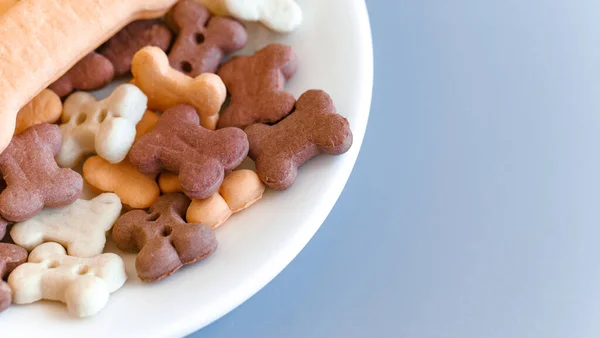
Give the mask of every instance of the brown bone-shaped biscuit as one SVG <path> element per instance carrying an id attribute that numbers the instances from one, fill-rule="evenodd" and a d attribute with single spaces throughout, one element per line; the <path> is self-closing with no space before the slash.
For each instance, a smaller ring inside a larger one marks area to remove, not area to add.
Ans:
<path id="1" fill-rule="evenodd" d="M 131 69 L 132 61 L 133 57 L 137 51 L 146 46 L 156 46 L 166 52 L 169 48 L 173 38 L 173 34 L 165 24 L 158 20 L 139 20 L 128 25 L 99 48 L 98 52 L 106 57 L 113 64 L 115 71 L 115 75 L 119 76 L 127 74 Z"/>
<path id="2" fill-rule="evenodd" d="M 62 98 L 76 90 L 80 90 L 89 91 L 99 89 L 111 82 L 115 74 L 115 70 L 112 63 L 107 58 L 100 54 L 93 52 L 85 57 L 71 68 L 67 73 L 49 86 L 49 88 Z"/>
<path id="3" fill-rule="evenodd" d="M 5 243 L 0 243 L 0 312 L 1 312 L 10 306 L 12 299 L 12 292 L 10 286 L 2 280 L 18 266 L 26 262 L 28 254 L 26 250 L 16 245 Z"/>
<path id="4" fill-rule="evenodd" d="M 248 153 L 248 141 L 246 135 L 240 128 L 227 128 L 220 130 L 212 131 L 200 126 L 198 116 L 193 107 L 186 105 L 176 105 L 166 110 L 153 130 L 138 140 L 131 149 L 129 156 L 130 161 L 142 174 L 157 174 L 165 170 L 178 174 L 183 190 L 189 197 L 200 199 L 209 197 L 218 190 L 223 180 L 225 172 L 232 170 L 242 162 Z"/>
<path id="5" fill-rule="evenodd" d="M 216 16 L 212 18 L 209 11 L 202 5 L 191 0 L 182 0 L 175 5 L 170 13 L 170 17 L 179 32 L 178 36 L 169 55 L 171 67 L 185 73 L 192 78 L 204 73 L 215 73 L 220 64 L 226 55 L 241 49 L 247 44 L 248 37 L 245 27 L 240 23 L 232 18 Z"/>
<path id="6" fill-rule="evenodd" d="M 230 105 L 223 111 L 218 124 L 218 128 L 231 127 L 243 128 L 248 125 L 255 123 L 275 123 L 289 114 L 293 109 L 295 102 L 294 96 L 284 90 L 285 83 L 296 73 L 298 66 L 298 60 L 291 47 L 277 44 L 272 44 L 250 56 L 238 56 L 225 63 L 220 69 L 218 74 L 225 84 L 231 96 Z"/>
<path id="7" fill-rule="evenodd" d="M 161 196 L 150 208 L 149 212 L 141 210 L 130 211 L 119 218 L 113 228 L 112 232 L 113 238 L 119 249 L 131 252 L 139 252 L 136 261 L 136 268 L 139 278 L 145 282 L 154 282 L 168 277 L 184 265 L 193 263 L 207 257 L 217 249 L 217 242 L 214 232 L 210 226 L 194 223 L 186 223 L 183 217 L 191 201 L 183 194 L 175 193 Z"/>
<path id="8" fill-rule="evenodd" d="M 249 157 L 256 161 L 256 169 L 259 176 L 266 185 L 277 190 L 288 189 L 295 181 L 299 166 L 320 153 L 339 155 L 348 151 L 352 143 L 352 134 L 348 121 L 336 112 L 335 107 L 329 95 L 323 91 L 317 90 L 309 90 L 298 99 L 295 112 L 274 126 L 263 124 L 254 124 L 245 129 L 249 139 L 250 145 Z"/>
<path id="9" fill-rule="evenodd" d="M 22 133 L 15 136 L 7 148 L 0 156 L 0 170 L 8 187 L 0 194 L 0 215 L 9 221 L 18 222 L 24 221 L 35 215 L 45 206 L 55 208 L 71 204 L 81 195 L 83 183 L 82 176 L 70 169 L 60 169 L 53 157 L 59 152 L 62 142 L 62 136 L 58 126 L 50 124 L 39 124 L 31 127 Z"/>

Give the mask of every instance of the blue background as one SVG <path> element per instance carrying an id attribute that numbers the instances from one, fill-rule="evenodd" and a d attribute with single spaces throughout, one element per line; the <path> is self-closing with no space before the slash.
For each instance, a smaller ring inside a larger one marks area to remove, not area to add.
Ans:
<path id="1" fill-rule="evenodd" d="M 363 149 L 346 188 L 330 216 L 308 246 L 271 284 L 230 314 L 191 337 L 217 337 L 454 337 L 458 338 L 505 337 L 600 337 L 600 160 L 600 2 L 590 0 L 367 0 L 373 29 L 375 56 L 375 85 L 371 117 Z"/>

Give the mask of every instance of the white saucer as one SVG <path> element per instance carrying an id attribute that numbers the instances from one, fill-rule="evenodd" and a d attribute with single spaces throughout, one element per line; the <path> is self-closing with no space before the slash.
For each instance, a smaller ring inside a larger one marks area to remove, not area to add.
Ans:
<path id="1" fill-rule="evenodd" d="M 369 114 L 373 77 L 373 66 L 371 34 L 366 6 L 363 0 L 298 0 L 304 12 L 304 21 L 299 30 L 289 35 L 276 35 L 257 25 L 249 25 L 250 45 L 240 54 L 248 54 L 270 43 L 277 42 L 292 45 L 301 63 L 298 73 L 288 84 L 288 89 L 297 97 L 308 89 L 324 89 L 333 97 L 339 113 L 349 118 L 354 136 L 354 144 L 349 152 L 339 157 L 319 156 L 302 167 L 295 185 L 285 192 L 268 191 L 262 200 L 252 207 L 234 216 L 216 231 L 220 247 L 209 259 L 182 269 L 170 278 L 156 284 L 143 284 L 137 279 L 134 266 L 134 255 L 125 255 L 128 272 L 130 278 L 125 287 L 111 295 L 107 306 L 101 313 L 92 318 L 81 320 L 69 317 L 63 304 L 43 302 L 25 306 L 13 306 L 0 315 L 0 336 L 5 337 L 160 337 L 183 336 L 203 327 L 234 309 L 273 279 L 302 249 L 324 221 L 341 193 L 357 158 L 366 128 Z M 117 251 L 109 245 L 109 251 Z"/>

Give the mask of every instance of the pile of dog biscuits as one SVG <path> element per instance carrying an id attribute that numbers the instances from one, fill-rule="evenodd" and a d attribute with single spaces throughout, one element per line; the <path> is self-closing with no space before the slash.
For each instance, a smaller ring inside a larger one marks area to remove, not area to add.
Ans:
<path id="1" fill-rule="evenodd" d="M 257 203 L 266 189 L 283 190 L 292 187 L 302 164 L 319 154 L 341 155 L 350 149 L 353 139 L 348 120 L 337 114 L 330 96 L 322 90 L 308 90 L 297 99 L 285 90 L 285 84 L 299 70 L 299 61 L 290 46 L 271 44 L 248 56 L 230 56 L 245 47 L 250 37 L 243 21 L 258 21 L 270 29 L 285 34 L 300 26 L 303 14 L 294 0 L 46 0 L 0 0 L 0 139 L 0 254 L 0 312 L 12 304 L 29 304 L 43 299 L 64 302 L 70 315 L 83 318 L 97 314 L 106 305 L 110 294 L 123 286 L 127 279 L 124 262 L 118 254 L 104 253 L 108 233 L 121 251 L 137 253 L 135 265 L 139 280 L 150 283 L 165 279 L 183 266 L 209 257 L 217 248 L 215 230 L 232 215 Z M 89 93 L 130 75 L 132 80 L 118 86 L 102 101 Z M 98 195 L 90 200 L 81 198 L 84 182 Z M 255 162 L 255 170 L 237 169 L 247 156 Z"/>

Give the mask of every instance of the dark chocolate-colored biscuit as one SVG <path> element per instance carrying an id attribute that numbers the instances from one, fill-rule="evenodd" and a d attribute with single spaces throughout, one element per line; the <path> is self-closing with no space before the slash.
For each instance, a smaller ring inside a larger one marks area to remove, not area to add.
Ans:
<path id="1" fill-rule="evenodd" d="M 248 141 L 246 135 L 240 128 L 227 128 L 215 131 L 209 130 L 199 125 L 199 118 L 193 107 L 186 105 L 176 105 L 165 111 L 153 130 L 139 139 L 133 146 L 129 154 L 130 161 L 142 174 L 157 174 L 166 170 L 178 174 L 183 190 L 189 197 L 198 199 L 207 198 L 217 192 L 223 180 L 225 172 L 232 170 L 242 162 L 248 153 Z"/>
<path id="2" fill-rule="evenodd" d="M 136 259 L 136 268 L 139 278 L 145 282 L 152 282 L 161 280 L 171 275 L 183 266 L 203 259 L 213 253 L 217 247 L 217 242 L 214 232 L 210 226 L 193 223 L 186 223 L 183 217 L 191 201 L 184 194 L 174 193 L 161 196 L 151 207 L 149 211 L 138 210 L 130 211 L 119 218 L 113 228 L 112 233 L 113 238 L 118 247 L 122 250 L 139 253 Z"/>
<path id="3" fill-rule="evenodd" d="M 9 221 L 18 222 L 24 221 L 37 214 L 45 206 L 54 208 L 71 204 L 82 194 L 83 180 L 81 176 L 73 170 L 59 168 L 54 158 L 59 151 L 62 143 L 62 136 L 58 126 L 51 124 L 39 124 L 29 128 L 19 135 L 15 135 L 7 148 L 0 156 L 0 170 L 7 185 L 6 189 L 0 193 L 0 216 Z"/>
<path id="4" fill-rule="evenodd" d="M 272 44 L 250 56 L 238 56 L 225 63 L 220 69 L 218 74 L 225 84 L 231 96 L 230 102 L 223 112 L 218 123 L 218 128 L 231 127 L 243 128 L 248 125 L 255 123 L 274 123 L 282 119 L 292 111 L 295 103 L 295 97 L 284 90 L 285 83 L 296 73 L 298 66 L 297 58 L 291 47 L 277 44 Z"/>
<path id="5" fill-rule="evenodd" d="M 100 54 L 93 52 L 85 57 L 76 64 L 64 75 L 48 87 L 62 98 L 76 90 L 90 91 L 100 89 L 110 83 L 114 77 L 115 71 L 112 63 L 106 58 Z"/>
<path id="6" fill-rule="evenodd" d="M 246 28 L 239 22 L 232 18 L 217 16 L 212 17 L 209 11 L 202 5 L 191 0 L 182 0 L 175 5 L 170 13 L 169 17 L 178 31 L 178 36 L 169 55 L 171 67 L 180 71 L 191 77 L 195 77 L 203 73 L 215 73 L 220 64 L 226 55 L 241 49 L 246 45 L 248 38 Z"/>
<path id="7" fill-rule="evenodd" d="M 299 98 L 294 112 L 276 125 L 256 124 L 249 126 L 245 129 L 249 139 L 250 145 L 249 157 L 255 160 L 257 173 L 263 182 L 268 186 L 277 190 L 288 189 L 295 181 L 299 167 L 308 160 L 321 153 L 333 155 L 339 155 L 348 151 L 352 143 L 352 134 L 348 121 L 336 112 L 334 104 L 328 94 L 319 90 L 309 90 Z"/>
<path id="8" fill-rule="evenodd" d="M 26 262 L 27 260 L 28 254 L 26 250 L 16 245 L 5 243 L 0 243 L 0 312 L 1 312 L 10 306 L 12 299 L 12 291 L 9 285 L 3 281 L 16 267 Z"/>
<path id="9" fill-rule="evenodd" d="M 139 20 L 128 25 L 99 48 L 98 52 L 112 62 L 117 76 L 125 75 L 130 72 L 133 57 L 136 52 L 146 46 L 156 46 L 166 52 L 169 48 L 173 38 L 173 34 L 165 24 L 158 20 Z"/>

